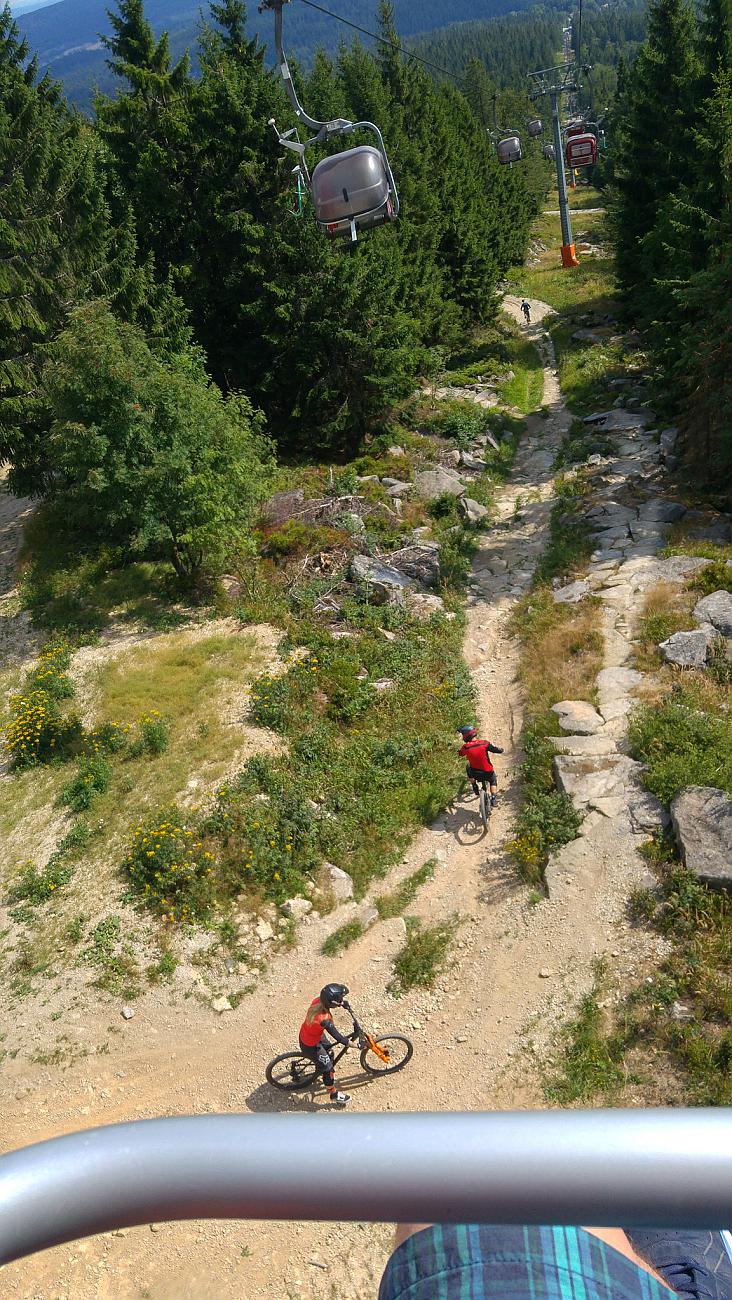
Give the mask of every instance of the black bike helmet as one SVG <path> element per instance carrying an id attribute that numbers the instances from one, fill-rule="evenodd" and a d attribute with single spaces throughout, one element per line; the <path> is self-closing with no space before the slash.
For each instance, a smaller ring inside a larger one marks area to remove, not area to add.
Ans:
<path id="1" fill-rule="evenodd" d="M 475 727 L 471 725 L 460 727 L 457 729 L 465 741 L 475 738 L 477 735 L 477 731 Z"/>
<path id="2" fill-rule="evenodd" d="M 342 984 L 336 983 L 330 983 L 323 987 L 319 995 L 321 1003 L 327 1008 L 338 1006 L 342 1006 L 349 991 L 348 987 Z"/>

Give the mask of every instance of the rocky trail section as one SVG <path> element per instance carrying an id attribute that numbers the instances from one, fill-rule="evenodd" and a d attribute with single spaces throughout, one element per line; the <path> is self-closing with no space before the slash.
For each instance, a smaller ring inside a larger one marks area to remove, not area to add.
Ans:
<path id="1" fill-rule="evenodd" d="M 517 599 L 530 587 L 534 567 L 547 542 L 555 453 L 570 421 L 562 401 L 551 342 L 542 327 L 548 305 L 533 301 L 530 333 L 543 353 L 546 418 L 530 416 L 510 481 L 498 494 L 492 528 L 481 537 L 471 581 L 465 651 L 477 687 L 481 728 L 506 752 L 497 760 L 502 798 L 484 838 L 472 802 L 457 802 L 415 838 L 403 861 L 373 893 L 390 889 L 430 858 L 437 868 L 410 910 L 430 923 L 460 913 L 453 963 L 431 991 L 417 990 L 396 1001 L 386 992 L 393 957 L 405 939 L 404 919 L 375 920 L 372 899 L 345 902 L 326 918 L 301 912 L 296 948 L 273 959 L 258 988 L 233 1011 L 152 991 L 127 1022 L 110 1005 L 96 1026 L 72 1009 L 61 1022 L 68 1034 L 110 1039 L 109 1055 L 87 1055 L 63 1074 L 16 1060 L 3 1076 L 4 1139 L 8 1147 L 82 1127 L 156 1115 L 223 1111 L 328 1111 L 323 1097 L 279 1098 L 262 1080 L 269 1057 L 293 1045 L 304 1007 L 325 978 L 345 980 L 362 1021 L 374 1030 L 403 1029 L 415 1040 L 415 1058 L 405 1073 L 372 1083 L 352 1068 L 339 1072 L 357 1110 L 473 1109 L 542 1104 L 537 1074 L 526 1052 L 547 1057 L 557 1028 L 592 984 L 594 959 L 608 950 L 630 975 L 658 941 L 628 929 L 624 901 L 644 875 L 636 847 L 643 834 L 625 817 L 590 808 L 581 838 L 565 848 L 552 871 L 549 899 L 536 902 L 517 878 L 504 846 L 511 835 L 521 717 L 517 649 L 507 627 Z M 156 1300 L 217 1300 L 236 1295 L 361 1300 L 374 1296 L 392 1236 L 386 1226 L 229 1223 L 209 1222 L 135 1228 L 62 1247 L 5 1270 L 5 1295 L 48 1300 L 152 1297 Z M 589 791 L 586 801 L 626 797 L 633 768 L 622 753 L 624 702 L 637 683 L 626 671 L 629 630 L 622 622 L 627 606 L 615 592 L 640 580 L 640 564 L 660 563 L 651 555 L 633 556 L 631 534 L 626 547 L 602 544 L 588 580 L 607 593 L 607 657 L 597 713 L 582 733 L 570 727 L 567 744 L 605 746 L 622 796 Z M 346 920 L 369 915 L 369 929 L 337 959 L 325 960 L 320 951 L 324 939 Z M 313 1172 L 314 1190 L 340 1154 L 329 1150 L 325 1115 L 323 1165 Z M 632 452 L 621 446 L 617 456 L 637 465 L 635 439 Z M 506 298 L 506 308 L 519 320 L 520 299 Z M 605 485 L 615 494 L 625 480 L 620 472 Z M 587 757 L 571 747 L 566 758 Z M 264 947 L 272 927 L 263 922 Z M 652 460 L 642 438 L 643 459 Z"/>

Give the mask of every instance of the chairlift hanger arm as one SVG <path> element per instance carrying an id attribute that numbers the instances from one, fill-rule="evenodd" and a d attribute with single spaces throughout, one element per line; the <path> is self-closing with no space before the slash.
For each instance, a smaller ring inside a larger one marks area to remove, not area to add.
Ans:
<path id="1" fill-rule="evenodd" d="M 329 122 L 320 121 L 311 117 L 302 106 L 299 101 L 283 45 L 283 30 L 282 7 L 290 0 L 262 0 L 258 10 L 274 9 L 275 21 L 275 44 L 279 70 L 283 80 L 285 88 L 298 120 L 317 133 L 313 141 L 319 141 L 331 135 L 353 129 L 353 124 L 345 119 L 335 119 Z M 282 143 L 293 149 L 293 144 L 287 144 L 286 138 L 280 137 Z"/>

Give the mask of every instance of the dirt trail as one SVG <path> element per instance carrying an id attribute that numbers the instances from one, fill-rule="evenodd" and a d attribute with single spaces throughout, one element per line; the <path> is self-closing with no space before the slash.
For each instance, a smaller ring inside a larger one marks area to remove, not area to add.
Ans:
<path id="1" fill-rule="evenodd" d="M 411 909 L 432 921 L 458 911 L 462 919 L 453 966 L 432 992 L 417 991 L 397 1002 L 384 992 L 398 939 L 394 922 L 379 922 L 336 961 L 318 955 L 324 937 L 350 916 L 350 907 L 302 928 L 298 948 L 274 961 L 264 982 L 233 1012 L 217 1018 L 192 999 L 168 1006 L 168 997 L 151 993 L 127 1024 L 110 1005 L 100 1025 L 116 1023 L 110 1056 L 89 1056 L 62 1075 L 15 1061 L 3 1103 L 3 1146 L 10 1147 L 76 1128 L 156 1115 L 233 1110 L 327 1111 L 323 1100 L 277 1098 L 263 1082 L 263 1067 L 270 1056 L 293 1045 L 304 1005 L 326 979 L 342 979 L 351 987 L 354 1004 L 371 1028 L 403 1028 L 415 1039 L 415 1058 L 404 1074 L 370 1084 L 356 1071 L 339 1079 L 351 1091 L 353 1110 L 466 1110 L 543 1105 L 531 1053 L 545 1054 L 557 1025 L 592 982 L 592 959 L 617 945 L 629 883 L 625 864 L 597 873 L 590 858 L 580 863 L 565 891 L 559 883 L 550 900 L 535 902 L 518 879 L 504 848 L 511 831 L 522 705 L 516 680 L 517 650 L 506 625 L 516 601 L 530 584 L 533 568 L 546 542 L 555 451 L 569 419 L 561 399 L 551 344 L 540 324 L 550 308 L 533 300 L 531 334 L 542 351 L 545 368 L 544 402 L 549 417 L 531 416 L 510 481 L 498 495 L 495 524 L 482 538 L 472 574 L 465 652 L 478 689 L 480 728 L 506 751 L 497 761 L 502 796 L 486 838 L 476 829 L 473 803 L 457 803 L 418 836 L 385 887 L 432 857 L 439 865 Z M 316 1300 L 366 1300 L 374 1295 L 392 1237 L 386 1225 L 310 1225 L 207 1222 L 144 1227 L 62 1247 L 6 1269 L 3 1295 L 49 1300 L 150 1297 L 154 1300 L 223 1300 L 232 1296 L 312 1297 Z M 314 1191 L 340 1157 L 329 1147 L 325 1114 L 322 1164 L 312 1172 Z M 82 1016 L 72 1010 L 58 1026 L 71 1034 Z M 504 306 L 519 320 L 520 299 L 508 297 Z"/>

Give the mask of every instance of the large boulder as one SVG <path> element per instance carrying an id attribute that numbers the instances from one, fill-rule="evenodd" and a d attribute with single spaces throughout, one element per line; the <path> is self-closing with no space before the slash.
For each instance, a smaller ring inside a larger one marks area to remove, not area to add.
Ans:
<path id="1" fill-rule="evenodd" d="M 478 526 L 489 513 L 487 507 L 476 501 L 467 497 L 460 497 L 458 503 L 458 507 L 461 517 L 469 524 L 473 526 Z"/>
<path id="2" fill-rule="evenodd" d="M 405 547 L 394 553 L 389 557 L 389 564 L 395 570 L 428 586 L 436 584 L 440 579 L 439 543 L 423 541 L 417 544 Z"/>
<path id="3" fill-rule="evenodd" d="M 458 475 L 442 467 L 433 469 L 424 471 L 415 475 L 414 480 L 414 489 L 418 496 L 428 500 L 434 500 L 446 494 L 457 496 L 465 495 L 466 486 Z"/>
<path id="4" fill-rule="evenodd" d="M 616 798 L 625 799 L 627 794 L 627 782 L 640 766 L 633 760 L 622 754 L 587 756 L 558 754 L 552 762 L 557 787 L 564 793 L 570 796 L 577 806 L 592 805 L 599 799 Z"/>
<path id="5" fill-rule="evenodd" d="M 585 579 L 580 579 L 562 587 L 558 588 L 553 591 L 553 600 L 557 603 L 563 603 L 570 604 L 577 603 L 582 600 L 585 596 L 589 595 L 591 590 L 589 582 Z"/>
<path id="6" fill-rule="evenodd" d="M 678 794 L 671 804 L 671 818 L 680 853 L 687 868 L 703 883 L 716 888 L 732 889 L 732 802 L 724 791 L 711 787 L 689 786 Z"/>
<path id="7" fill-rule="evenodd" d="M 461 452 L 460 461 L 461 466 L 469 471 L 482 473 L 487 467 L 486 461 L 482 458 L 467 452 Z"/>
<path id="8" fill-rule="evenodd" d="M 350 579 L 356 583 L 360 595 L 369 599 L 376 605 L 403 604 L 405 593 L 413 588 L 413 582 L 399 570 L 368 556 L 354 555 L 350 568 Z"/>
<path id="9" fill-rule="evenodd" d="M 594 734 L 604 726 L 604 720 L 592 705 L 584 701 L 572 701 L 567 700 L 556 703 L 551 710 L 557 715 L 560 727 L 563 731 L 578 734 Z"/>
<path id="10" fill-rule="evenodd" d="M 305 499 L 305 494 L 303 488 L 294 488 L 277 493 L 266 502 L 262 508 L 261 512 L 263 520 L 272 525 L 280 525 L 290 519 L 299 515 L 302 509 Z"/>
<path id="11" fill-rule="evenodd" d="M 699 601 L 694 609 L 694 617 L 701 623 L 709 623 L 723 636 L 732 637 L 732 593 L 725 590 L 718 590 Z"/>
<path id="12" fill-rule="evenodd" d="M 411 592 L 406 597 L 406 606 L 408 613 L 419 621 L 427 621 L 435 614 L 441 615 L 445 614 L 445 606 L 442 598 L 434 594 Z M 454 613 L 447 617 L 454 618 Z"/>
<path id="13" fill-rule="evenodd" d="M 325 863 L 322 869 L 322 884 L 333 896 L 336 902 L 345 902 L 353 897 L 353 881 L 349 874 L 331 863 Z"/>
<path id="14" fill-rule="evenodd" d="M 674 634 L 658 645 L 664 661 L 683 667 L 696 668 L 702 668 L 706 661 L 708 646 L 707 634 L 701 630 L 693 630 Z"/>

